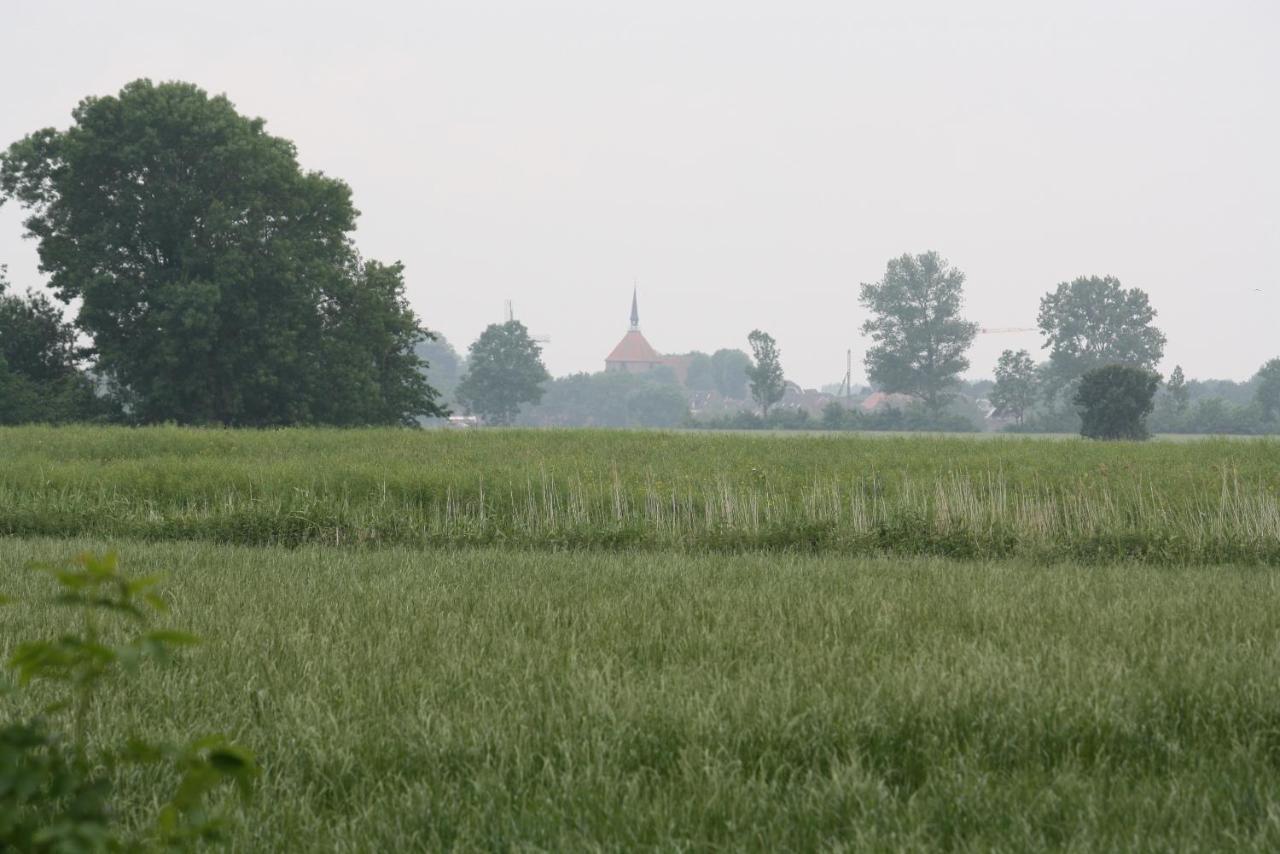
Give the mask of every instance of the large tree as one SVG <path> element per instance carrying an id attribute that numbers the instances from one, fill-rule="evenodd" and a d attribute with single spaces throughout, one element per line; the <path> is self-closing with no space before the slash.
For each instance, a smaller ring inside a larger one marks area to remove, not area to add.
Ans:
<path id="1" fill-rule="evenodd" d="M 25 228 L 38 242 L 41 265 L 60 300 L 82 300 L 77 325 L 92 338 L 96 370 L 118 389 L 134 420 L 263 425 L 332 421 L 343 423 L 395 423 L 438 411 L 430 387 L 420 381 L 412 347 L 423 331 L 404 301 L 400 267 L 361 262 L 350 239 L 357 215 L 346 183 L 299 168 L 292 143 L 264 132 L 264 120 L 242 117 L 225 96 L 211 97 L 194 85 L 140 80 L 126 86 L 116 97 L 88 97 L 75 108 L 70 129 L 42 129 L 13 144 L 0 158 L 0 200 L 13 198 L 29 210 Z"/>
<path id="2" fill-rule="evenodd" d="M 541 359 L 541 350 L 521 322 L 513 320 L 502 324 L 491 324 L 469 348 L 467 372 L 458 385 L 456 391 L 458 399 L 470 412 L 479 416 L 488 424 L 499 425 L 511 424 L 523 404 L 538 404 L 544 393 L 543 384 L 551 378 Z"/>
<path id="3" fill-rule="evenodd" d="M 1156 312 L 1151 306 L 1146 293 L 1136 288 L 1124 289 L 1117 278 L 1089 276 L 1062 283 L 1041 299 L 1038 322 L 1046 348 L 1050 349 L 1047 391 L 1051 397 L 1092 369 L 1116 363 L 1153 371 L 1161 358 L 1166 338 L 1153 324 Z"/>
<path id="4" fill-rule="evenodd" d="M 1034 403 L 1037 397 L 1036 378 L 1036 367 L 1028 351 L 1004 350 L 999 358 L 995 371 L 995 383 L 990 392 L 990 400 L 994 407 L 994 414 L 998 416 L 1012 416 L 1018 424 L 1022 424 L 1025 413 Z"/>
<path id="5" fill-rule="evenodd" d="M 774 339 L 766 333 L 758 329 L 753 331 L 747 336 L 755 362 L 745 371 L 750 384 L 752 397 L 761 408 L 763 416 L 767 416 L 771 406 L 781 400 L 785 392 L 785 381 L 784 374 L 780 361 L 780 352 Z"/>
<path id="6" fill-rule="evenodd" d="M 952 395 L 947 391 L 956 385 L 960 373 L 970 367 L 966 353 L 977 331 L 976 325 L 961 318 L 965 275 L 933 251 L 919 255 L 905 254 L 889 262 L 881 282 L 862 285 L 860 302 L 873 314 L 861 328 L 874 342 L 864 358 L 870 380 L 886 392 L 908 394 L 920 400 L 932 415 L 940 413 Z"/>

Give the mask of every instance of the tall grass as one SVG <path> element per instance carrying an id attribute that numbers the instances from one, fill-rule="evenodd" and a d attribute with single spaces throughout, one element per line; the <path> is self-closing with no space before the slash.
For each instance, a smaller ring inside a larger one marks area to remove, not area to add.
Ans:
<path id="1" fill-rule="evenodd" d="M 137 573 L 167 570 L 171 619 L 205 638 L 189 660 L 108 691 L 93 713 L 106 730 L 226 731 L 255 751 L 265 768 L 259 795 L 238 820 L 238 850 L 903 850 L 1275 850 L 1280 844 L 1280 576 L 1267 569 L 1057 565 L 1050 572 L 1023 564 L 820 556 L 563 553 L 506 549 L 422 550 L 275 549 L 170 543 L 128 546 L 124 558 Z M 8 594 L 37 583 L 16 567 L 101 542 L 0 540 L 0 577 Z M 3 613 L 0 654 L 11 639 L 54 631 L 65 612 L 50 605 Z M 166 780 L 141 773 L 123 781 L 132 807 L 144 812 Z"/>
<path id="2" fill-rule="evenodd" d="M 253 433 L 165 428 L 141 430 L 24 428 L 0 431 L 0 534 L 125 537 L 150 540 L 195 539 L 241 544 L 432 545 L 504 543 L 535 547 L 758 549 L 1092 560 L 1280 562 L 1280 442 L 1267 440 L 1100 445 L 1071 440 L 841 437 L 808 438 L 575 431 L 443 433 L 301 430 Z"/>

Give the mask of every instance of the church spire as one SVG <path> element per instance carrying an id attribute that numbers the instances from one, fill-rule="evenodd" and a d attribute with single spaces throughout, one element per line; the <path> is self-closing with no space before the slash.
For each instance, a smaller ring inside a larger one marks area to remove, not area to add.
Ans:
<path id="1" fill-rule="evenodd" d="M 639 331 L 639 318 L 636 286 L 633 284 L 633 298 L 630 319 L 630 326 L 631 330 Z"/>

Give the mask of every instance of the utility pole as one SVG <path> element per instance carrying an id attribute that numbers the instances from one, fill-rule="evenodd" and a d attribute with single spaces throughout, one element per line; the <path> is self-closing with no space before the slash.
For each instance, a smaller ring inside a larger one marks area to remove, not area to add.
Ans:
<path id="1" fill-rule="evenodd" d="M 846 400 L 851 400 L 852 396 L 851 386 L 852 366 L 852 350 L 847 348 L 847 367 L 845 381 Z"/>

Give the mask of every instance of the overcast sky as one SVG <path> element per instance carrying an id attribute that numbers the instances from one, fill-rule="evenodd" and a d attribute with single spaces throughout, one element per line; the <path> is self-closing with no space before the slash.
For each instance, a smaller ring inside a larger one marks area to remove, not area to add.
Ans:
<path id="1" fill-rule="evenodd" d="M 7 143 L 43 126 L 64 127 L 81 96 L 114 93 L 135 77 L 189 80 L 268 120 L 268 130 L 296 142 L 303 165 L 347 180 L 362 214 L 355 239 L 366 257 L 406 262 L 410 299 L 426 323 L 463 350 L 512 298 L 518 319 L 551 338 L 544 355 L 553 374 L 596 369 L 626 329 L 633 281 L 638 281 L 643 332 L 662 353 L 742 346 L 755 326 L 777 337 L 788 376 L 809 387 L 840 380 L 847 347 L 855 351 L 855 378 L 863 376 L 858 284 L 879 279 L 890 256 L 936 249 L 968 275 L 966 316 L 987 327 L 1034 327 L 1039 296 L 1059 282 L 1083 274 L 1111 274 L 1149 292 L 1169 341 L 1164 370 L 1182 362 L 1190 376 L 1245 378 L 1280 351 L 1280 7 L 1276 0 L 1160 0 L 1056 3 L 689 0 L 506 2 L 274 2 L 270 0 L 7 2 L 0 48 L 0 141 Z M 0 256 L 16 284 L 38 284 L 34 244 L 21 240 L 20 211 L 10 203 L 0 210 Z M 990 376 L 1000 349 L 1040 346 L 1036 334 L 980 335 L 969 376 Z"/>

